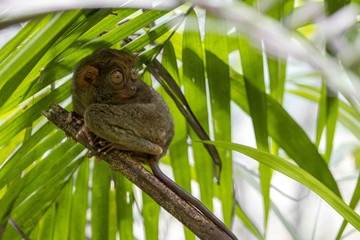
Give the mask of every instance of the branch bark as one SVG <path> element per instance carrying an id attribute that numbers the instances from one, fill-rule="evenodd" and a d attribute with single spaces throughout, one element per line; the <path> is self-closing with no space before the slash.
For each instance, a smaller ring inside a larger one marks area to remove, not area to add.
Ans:
<path id="1" fill-rule="evenodd" d="M 229 239 L 231 238 L 192 206 L 185 201 L 165 185 L 145 168 L 142 165 L 142 164 L 132 157 L 131 153 L 121 152 L 123 151 L 113 150 L 106 154 L 103 160 L 109 164 L 111 170 L 119 172 L 141 189 L 163 208 L 177 219 L 201 239 Z M 79 120 L 83 120 L 74 116 L 73 121 L 70 123 L 67 119 L 69 112 L 56 104 L 50 104 L 50 111 L 43 111 L 43 115 L 50 121 L 54 123 L 57 127 L 64 131 L 66 135 L 76 139 L 76 135 L 82 125 L 75 123 Z M 96 151 L 96 149 L 87 142 L 79 141 L 79 142 L 91 151 Z"/>

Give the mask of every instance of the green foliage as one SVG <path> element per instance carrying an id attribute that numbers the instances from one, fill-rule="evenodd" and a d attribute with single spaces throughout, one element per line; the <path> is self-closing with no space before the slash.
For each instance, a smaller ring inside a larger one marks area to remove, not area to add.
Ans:
<path id="1" fill-rule="evenodd" d="M 121 239 L 171 239 L 167 229 L 171 221 L 163 221 L 160 207 L 145 194 L 140 194 L 129 181 L 118 173 L 110 171 L 106 163 L 87 158 L 85 149 L 80 145 L 66 140 L 66 135 L 40 114 L 53 101 L 71 110 L 71 74 L 77 62 L 96 49 L 106 47 L 121 49 L 130 53 L 139 53 L 140 64 L 146 64 L 148 60 L 157 57 L 181 89 L 197 119 L 213 141 L 206 142 L 215 145 L 222 160 L 222 171 L 220 175 L 220 185 L 214 184 L 214 167 L 210 155 L 175 103 L 162 87 L 157 88 L 171 109 L 175 124 L 175 135 L 168 154 L 160 162 L 166 173 L 172 172 L 176 183 L 200 198 L 207 207 L 212 210 L 240 237 L 245 231 L 255 239 L 265 239 L 273 234 L 273 220 L 277 216 L 290 238 L 303 239 L 309 236 L 296 230 L 288 213 L 274 197 L 274 181 L 281 173 L 311 190 L 310 196 L 317 195 L 337 212 L 343 223 L 330 231 L 332 238 L 340 239 L 349 222 L 349 232 L 355 229 L 360 231 L 360 217 L 354 210 L 360 198 L 360 177 L 354 176 L 355 168 L 350 169 L 344 174 L 337 167 L 350 161 L 343 156 L 353 154 L 356 163 L 358 159 L 360 133 L 360 111 L 358 89 L 359 72 L 358 65 L 360 52 L 356 47 L 358 25 L 350 10 L 342 9 L 349 1 L 327 0 L 309 4 L 304 1 L 274 1 L 273 6 L 259 0 L 234 3 L 223 2 L 216 6 L 201 0 L 195 10 L 187 3 L 172 9 L 158 9 L 146 10 L 131 8 L 57 11 L 29 20 L 20 27 L 16 23 L 12 27 L 18 28 L 17 34 L 2 45 L 0 55 L 0 239 L 22 239 L 9 220 L 10 216 L 30 239 L 116 239 L 118 234 Z M 306 13 L 323 8 L 324 18 L 335 19 L 339 11 L 346 11 L 348 25 L 341 29 L 334 26 L 327 39 L 316 38 L 316 29 L 329 30 L 328 26 L 318 24 L 318 18 Z M 310 129 L 295 113 L 309 103 L 316 105 L 317 119 L 310 122 Z M 246 201 L 247 194 L 259 198 L 261 213 L 255 213 Z M 239 119 L 250 119 L 253 127 L 249 136 L 238 130 L 242 123 Z M 340 135 L 344 130 L 354 141 L 342 143 L 348 147 L 340 150 L 336 145 L 341 139 Z M 351 179 L 352 195 L 340 182 L 339 173 L 343 179 Z M 255 160 L 255 167 L 238 155 L 232 151 L 237 151 Z M 185 239 L 196 239 L 188 229 L 184 229 Z M 326 220 L 320 217 L 316 226 L 326 228 Z M 240 135 L 248 141 L 244 146 L 236 143 Z M 144 77 L 151 82 L 149 73 L 145 67 Z M 6 26 L 9 20 L 3 19 L 1 26 Z M 304 70 L 303 63 L 314 67 Z M 247 184 L 248 188 L 241 189 L 240 184 Z M 343 199 L 351 199 L 349 206 Z M 254 168 L 257 174 L 251 174 Z"/>

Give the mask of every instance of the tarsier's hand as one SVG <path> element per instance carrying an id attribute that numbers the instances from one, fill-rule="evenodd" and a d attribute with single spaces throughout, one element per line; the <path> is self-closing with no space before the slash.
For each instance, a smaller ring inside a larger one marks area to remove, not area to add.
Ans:
<path id="1" fill-rule="evenodd" d="M 84 117 L 85 124 L 79 132 L 77 137 L 86 139 L 94 144 L 96 140 L 95 135 L 103 140 L 98 142 L 102 147 L 98 149 L 104 153 L 115 148 L 117 149 L 134 152 L 138 156 L 143 156 L 147 154 L 159 156 L 159 158 L 165 154 L 173 136 L 174 126 L 172 117 L 167 106 L 161 96 L 152 88 L 141 81 L 136 72 L 136 57 L 117 50 L 111 49 L 100 49 L 82 60 L 77 66 L 74 73 L 72 88 L 74 112 Z"/>

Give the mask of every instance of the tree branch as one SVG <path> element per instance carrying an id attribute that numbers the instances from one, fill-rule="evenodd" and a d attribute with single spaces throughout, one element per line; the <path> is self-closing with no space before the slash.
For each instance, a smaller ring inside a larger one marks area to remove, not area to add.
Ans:
<path id="1" fill-rule="evenodd" d="M 131 153 L 121 152 L 123 151 L 113 150 L 104 155 L 104 159 L 110 166 L 111 170 L 119 172 L 136 185 L 152 198 L 156 202 L 188 228 L 201 239 L 229 239 L 231 238 L 192 206 L 185 201 L 165 185 L 145 168 L 137 160 L 132 157 Z M 73 121 L 69 122 L 67 119 L 69 112 L 68 112 L 57 104 L 50 104 L 50 111 L 43 111 L 43 115 L 50 121 L 54 123 L 57 127 L 63 130 L 65 134 L 75 139 L 81 125 L 76 122 L 81 119 L 76 116 L 73 117 Z M 97 152 L 96 149 L 87 142 L 79 140 L 79 142 L 91 151 Z"/>

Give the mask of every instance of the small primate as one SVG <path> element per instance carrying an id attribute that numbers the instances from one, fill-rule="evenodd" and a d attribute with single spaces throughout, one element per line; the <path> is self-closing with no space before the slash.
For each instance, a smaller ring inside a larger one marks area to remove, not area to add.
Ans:
<path id="1" fill-rule="evenodd" d="M 216 225 L 227 233 L 231 238 L 236 239 L 235 235 L 197 199 L 183 189 L 161 172 L 157 161 L 165 155 L 174 134 L 174 123 L 168 107 L 161 96 L 151 87 L 147 85 L 139 78 L 137 68 L 137 57 L 118 50 L 105 48 L 98 50 L 81 60 L 75 68 L 72 85 L 73 108 L 75 113 L 84 117 L 84 123 L 76 138 L 82 138 L 92 144 L 100 144 L 99 153 L 90 153 L 99 158 L 104 154 L 114 148 L 132 152 L 134 157 L 150 166 L 155 176 L 181 197 L 193 205 Z"/>

